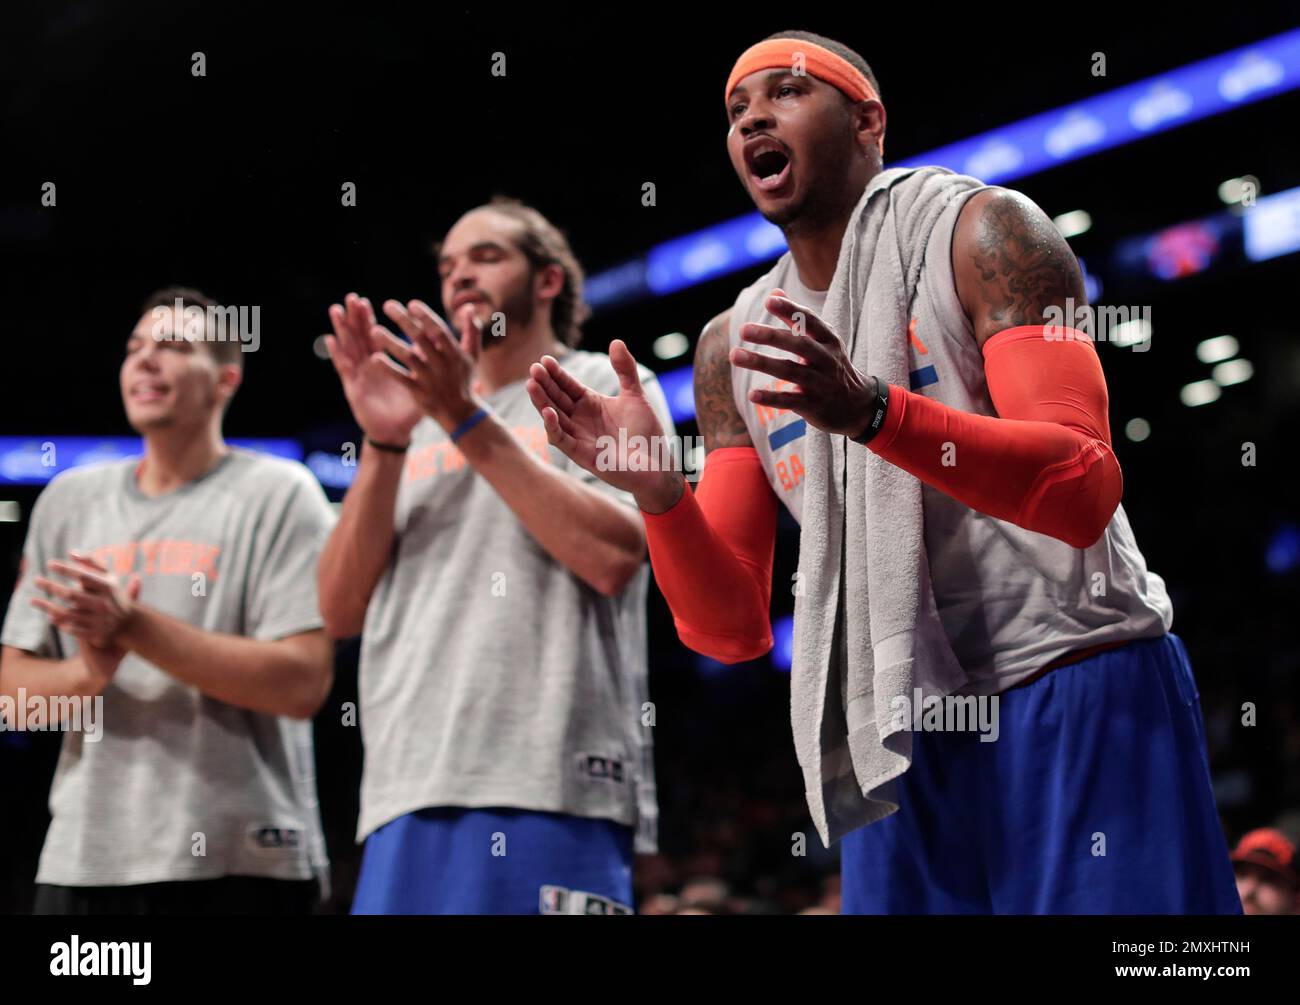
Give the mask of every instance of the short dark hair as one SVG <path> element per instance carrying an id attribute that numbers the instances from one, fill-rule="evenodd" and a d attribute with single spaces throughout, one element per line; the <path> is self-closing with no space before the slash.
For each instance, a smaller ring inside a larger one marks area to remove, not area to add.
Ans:
<path id="1" fill-rule="evenodd" d="M 849 62 L 867 78 L 879 98 L 883 99 L 879 84 L 872 70 L 866 61 L 859 53 L 840 42 L 812 32 L 793 30 L 777 32 L 763 40 L 792 39 L 809 42 L 829 50 Z"/>
<path id="2" fill-rule="evenodd" d="M 581 326 L 592 314 L 583 297 L 585 274 L 564 233 L 536 209 L 513 197 L 494 195 L 491 201 L 478 209 L 491 209 L 520 223 L 524 229 L 518 245 L 534 272 L 551 265 L 560 265 L 564 275 L 564 284 L 552 303 L 551 323 L 554 333 L 570 348 L 577 346 L 582 337 Z"/>
<path id="3" fill-rule="evenodd" d="M 147 314 L 159 308 L 174 308 L 179 300 L 182 309 L 193 307 L 201 309 L 206 313 L 210 308 L 223 309 L 215 300 L 195 288 L 179 286 L 169 286 L 157 290 L 148 296 L 141 307 L 141 314 Z M 237 338 L 219 339 L 212 337 L 203 340 L 219 364 L 243 366 L 242 342 Z M 209 332 L 210 337 L 215 333 Z"/>

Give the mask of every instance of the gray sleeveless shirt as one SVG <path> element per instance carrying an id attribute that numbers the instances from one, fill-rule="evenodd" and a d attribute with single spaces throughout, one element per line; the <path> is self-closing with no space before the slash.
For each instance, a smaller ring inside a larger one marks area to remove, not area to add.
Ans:
<path id="1" fill-rule="evenodd" d="M 928 485 L 922 487 L 925 537 L 936 603 L 951 645 L 971 682 L 965 693 L 992 694 L 1014 686 L 1060 655 L 1085 647 L 1164 634 L 1172 626 L 1172 607 L 1162 578 L 1148 571 L 1122 506 L 1118 508 L 1101 539 L 1085 550 L 977 512 Z M 957 294 L 951 256 L 953 231 L 962 205 L 981 188 L 953 175 L 957 191 L 928 238 L 907 334 L 911 356 L 910 389 L 966 412 L 996 416 L 988 390 L 981 352 Z M 802 520 L 804 419 L 791 411 L 752 404 L 747 398 L 751 388 L 787 388 L 786 382 L 747 369 L 732 367 L 733 395 L 774 491 L 797 522 Z M 825 303 L 826 291 L 810 291 L 801 281 L 789 251 L 766 274 L 738 295 L 728 324 L 730 345 L 740 345 L 739 328 L 747 322 L 781 325 L 761 304 L 769 292 L 779 286 L 796 302 L 818 313 Z M 787 357 L 781 350 L 745 342 L 746 350 Z"/>

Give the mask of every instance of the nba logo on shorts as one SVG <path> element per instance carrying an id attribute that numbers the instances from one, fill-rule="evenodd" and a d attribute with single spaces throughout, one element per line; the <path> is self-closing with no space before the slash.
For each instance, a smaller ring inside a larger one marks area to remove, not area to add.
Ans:
<path id="1" fill-rule="evenodd" d="M 566 914 L 568 890 L 555 886 L 542 886 L 540 892 L 540 914 Z"/>

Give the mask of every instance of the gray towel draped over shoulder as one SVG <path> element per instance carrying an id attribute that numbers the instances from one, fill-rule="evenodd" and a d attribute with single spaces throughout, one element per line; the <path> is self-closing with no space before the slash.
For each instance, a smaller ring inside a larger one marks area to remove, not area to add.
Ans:
<path id="1" fill-rule="evenodd" d="M 792 727 L 812 818 L 825 845 L 898 809 L 893 781 L 911 766 L 912 735 L 900 725 L 894 699 L 904 698 L 910 710 L 915 687 L 925 696 L 950 694 L 967 682 L 935 609 L 925 545 L 922 485 L 917 479 L 843 436 L 831 436 L 808 425 L 805 452 L 805 479 L 792 676 Z M 821 318 L 842 337 L 855 367 L 892 385 L 909 386 L 908 319 L 931 231 L 950 200 L 982 182 L 938 167 L 889 169 L 872 178 L 851 215 Z"/>

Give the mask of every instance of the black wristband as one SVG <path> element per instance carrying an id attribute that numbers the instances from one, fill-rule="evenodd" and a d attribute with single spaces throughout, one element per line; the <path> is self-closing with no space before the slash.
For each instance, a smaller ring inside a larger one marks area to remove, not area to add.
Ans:
<path id="1" fill-rule="evenodd" d="M 366 442 L 370 445 L 382 451 L 399 454 L 403 454 L 407 452 L 409 444 L 399 446 L 390 444 L 382 443 L 366 436 Z"/>
<path id="2" fill-rule="evenodd" d="M 858 436 L 852 437 L 853 441 L 863 445 L 867 444 L 872 440 L 882 427 L 887 413 L 888 401 L 888 385 L 875 377 L 877 390 L 870 409 L 871 418 L 864 430 Z"/>

